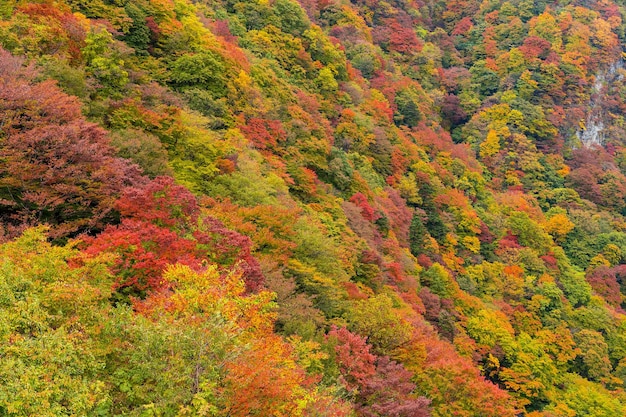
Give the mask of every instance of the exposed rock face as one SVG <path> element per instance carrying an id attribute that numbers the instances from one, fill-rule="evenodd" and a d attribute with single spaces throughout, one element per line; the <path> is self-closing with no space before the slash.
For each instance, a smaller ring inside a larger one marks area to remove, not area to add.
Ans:
<path id="1" fill-rule="evenodd" d="M 623 75 L 617 71 L 624 68 L 624 61 L 620 60 L 613 63 L 606 71 L 600 71 L 597 75 L 593 86 L 591 98 L 589 102 L 589 112 L 583 125 L 581 122 L 581 129 L 577 131 L 576 135 L 581 142 L 583 147 L 603 146 L 605 141 L 604 131 L 605 127 L 605 116 L 601 106 L 604 99 L 604 93 L 606 85 L 616 82 L 621 82 L 623 79 Z"/>

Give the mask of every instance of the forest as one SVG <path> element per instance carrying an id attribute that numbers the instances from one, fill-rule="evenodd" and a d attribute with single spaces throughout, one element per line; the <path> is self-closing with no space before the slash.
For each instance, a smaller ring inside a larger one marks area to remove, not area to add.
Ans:
<path id="1" fill-rule="evenodd" d="M 283 417 L 620 417 L 626 416 L 626 24 L 626 2 L 619 0 L 0 0 L 0 416 Z"/>

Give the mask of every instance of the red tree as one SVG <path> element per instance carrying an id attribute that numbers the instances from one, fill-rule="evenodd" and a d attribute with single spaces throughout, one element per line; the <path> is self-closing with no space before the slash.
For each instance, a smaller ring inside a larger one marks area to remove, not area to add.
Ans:
<path id="1" fill-rule="evenodd" d="M 55 238 L 100 228 L 109 220 L 115 200 L 124 187 L 141 183 L 145 180 L 140 174 L 139 168 L 125 160 L 116 158 L 105 131 L 82 117 L 78 100 L 61 92 L 52 81 L 35 83 L 36 72 L 22 65 L 21 61 L 0 48 L 0 142 L 0 212 L 1 224 L 10 238 L 29 225 L 41 223 L 51 224 L 51 236 Z"/>
<path id="2" fill-rule="evenodd" d="M 329 333 L 329 337 L 335 339 L 337 343 L 335 347 L 336 359 L 346 387 L 355 394 L 354 400 L 358 414 L 365 417 L 387 416 L 400 417 L 429 417 L 430 413 L 428 407 L 431 401 L 423 397 L 417 397 L 413 393 L 416 387 L 411 381 L 411 373 L 400 364 L 391 360 L 387 357 L 378 357 L 370 352 L 370 347 L 364 338 L 352 333 L 346 329 L 334 327 Z"/>
<path id="3" fill-rule="evenodd" d="M 118 255 L 112 270 L 118 277 L 117 289 L 142 298 L 147 292 L 166 290 L 170 284 L 161 278 L 167 264 L 181 263 L 199 271 L 209 262 L 217 264 L 226 272 L 234 268 L 240 268 L 248 291 L 256 291 L 263 285 L 264 279 L 259 263 L 251 254 L 252 242 L 248 237 L 228 229 L 218 220 L 208 216 L 200 219 L 200 211 L 195 197 L 185 188 L 175 184 L 171 177 L 157 177 L 156 179 L 140 187 L 127 188 L 116 205 L 123 218 L 119 225 L 109 226 L 98 237 L 84 237 L 87 253 L 92 254 L 111 252 Z"/>

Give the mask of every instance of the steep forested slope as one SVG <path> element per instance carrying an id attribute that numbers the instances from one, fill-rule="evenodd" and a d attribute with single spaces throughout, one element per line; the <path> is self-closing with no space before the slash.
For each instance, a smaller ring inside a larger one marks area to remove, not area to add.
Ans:
<path id="1" fill-rule="evenodd" d="M 623 54 L 625 5 L 617 1 L 534 1 L 222 0 L 10 0 L 0 3 L 0 297 L 0 415 L 275 416 L 624 416 L 626 412 L 626 141 Z"/>

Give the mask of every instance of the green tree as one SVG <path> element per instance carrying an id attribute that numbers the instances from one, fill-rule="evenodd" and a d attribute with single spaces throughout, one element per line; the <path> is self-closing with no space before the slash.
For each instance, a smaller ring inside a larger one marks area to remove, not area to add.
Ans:
<path id="1" fill-rule="evenodd" d="M 150 31 L 146 23 L 146 18 L 147 16 L 144 11 L 137 6 L 134 2 L 128 2 L 125 6 L 126 13 L 132 20 L 132 24 L 124 37 L 125 42 L 135 49 L 136 53 L 143 54 L 147 53 L 147 51 L 150 41 Z"/>
<path id="2" fill-rule="evenodd" d="M 205 89 L 220 97 L 224 95 L 226 91 L 226 82 L 225 77 L 226 69 L 222 60 L 217 54 L 207 50 L 199 53 L 190 54 L 186 54 L 178 58 L 171 64 L 170 75 L 171 84 L 180 89 L 192 87 L 196 87 Z"/>
<path id="3" fill-rule="evenodd" d="M 428 236 L 428 232 L 421 219 L 418 214 L 414 214 L 412 218 L 409 230 L 409 240 L 410 250 L 413 255 L 417 256 L 423 253 L 424 251 L 425 242 Z"/>
<path id="4" fill-rule="evenodd" d="M 85 45 L 81 51 L 86 62 L 86 69 L 87 73 L 93 76 L 101 85 L 105 94 L 119 94 L 129 81 L 128 74 L 122 54 L 116 46 L 112 36 L 105 28 L 102 27 L 90 30 L 85 40 Z"/>
<path id="5" fill-rule="evenodd" d="M 365 300 L 355 302 L 351 309 L 347 314 L 347 318 L 350 324 L 350 329 L 368 338 L 368 342 L 373 346 L 378 353 L 383 354 L 390 354 L 395 349 L 401 346 L 409 341 L 411 337 L 411 326 L 401 318 L 397 314 L 394 307 L 394 300 L 389 296 L 385 294 L 380 294 Z"/>

